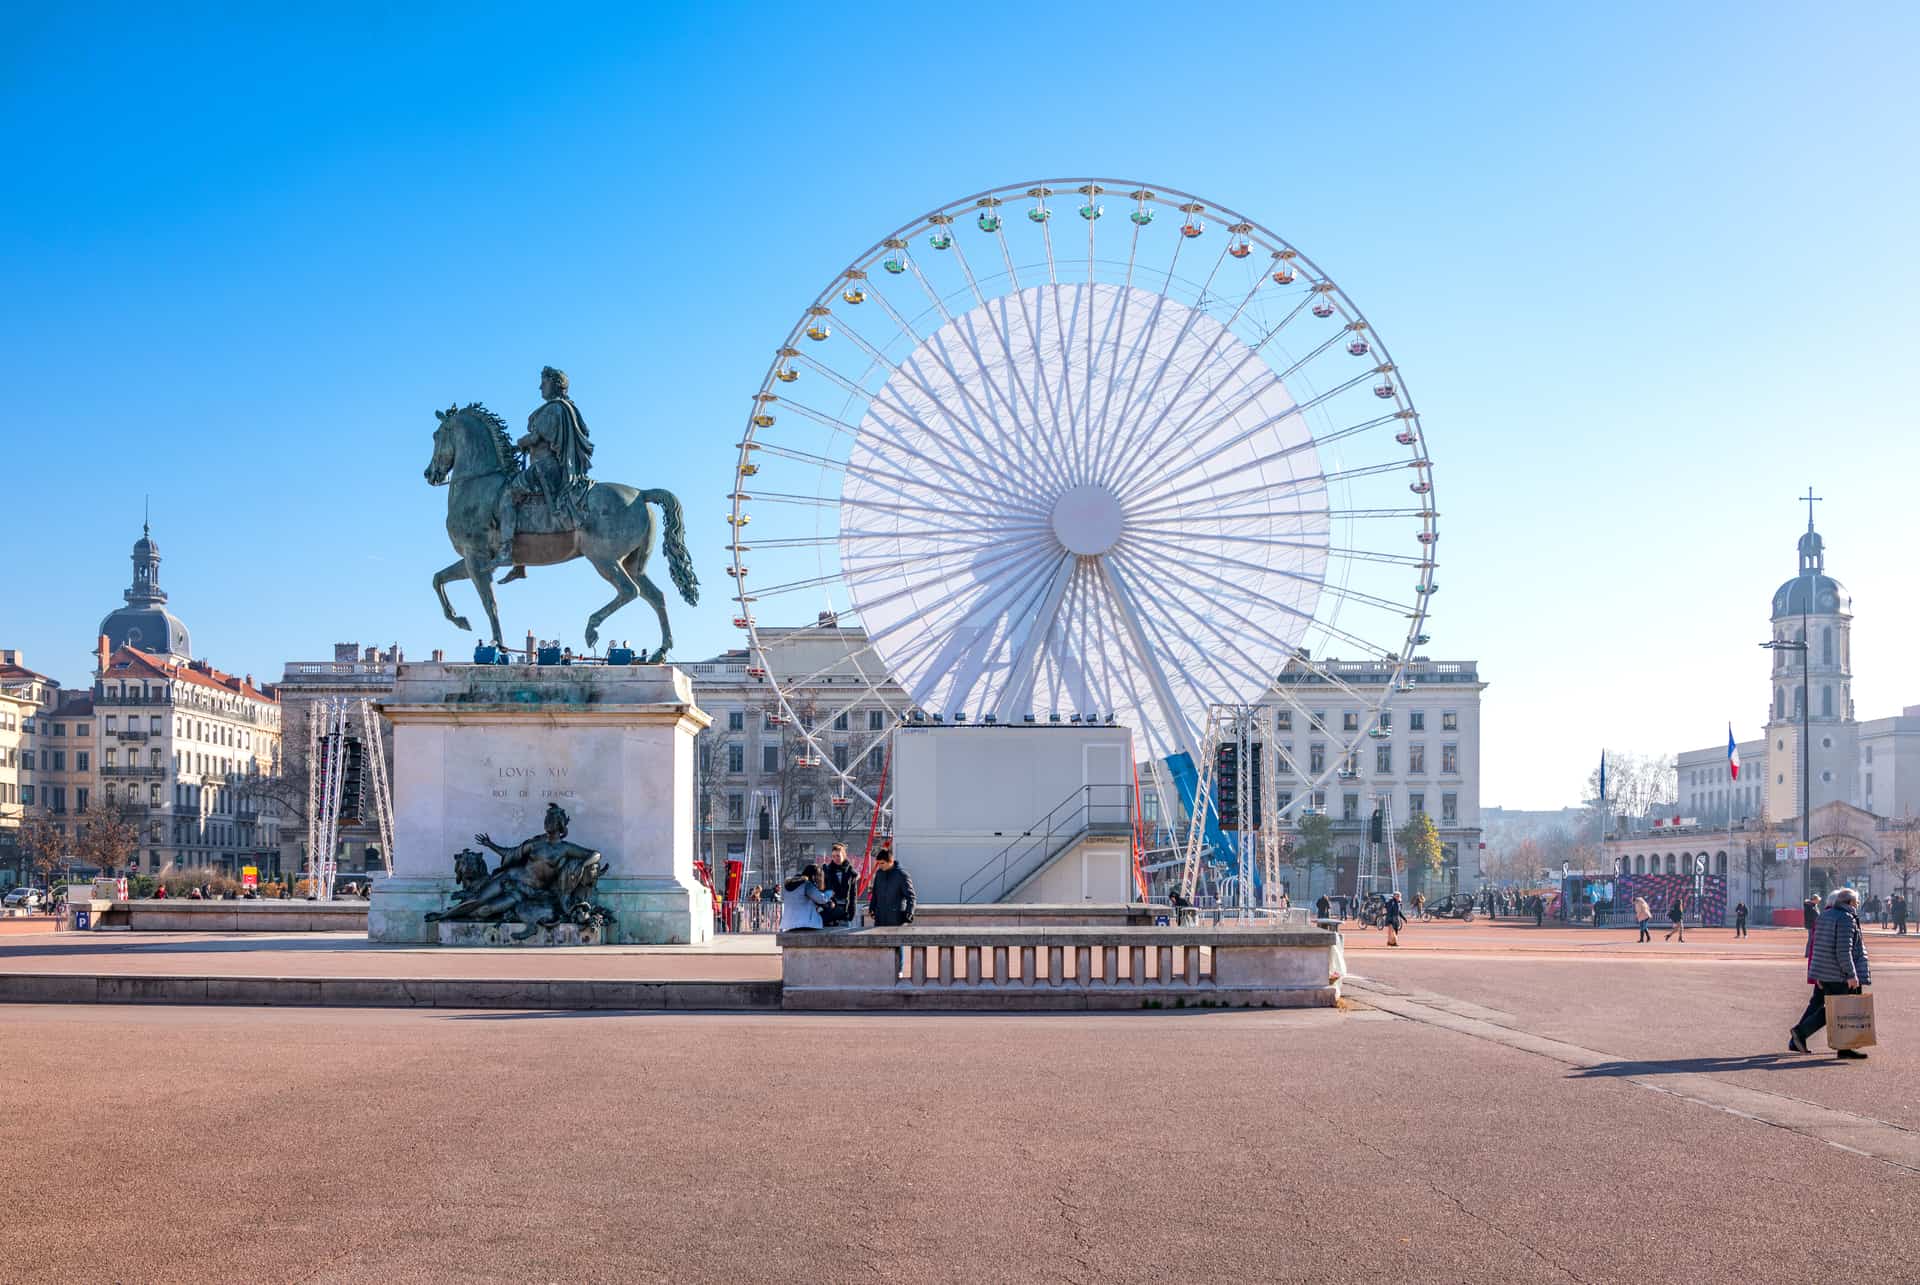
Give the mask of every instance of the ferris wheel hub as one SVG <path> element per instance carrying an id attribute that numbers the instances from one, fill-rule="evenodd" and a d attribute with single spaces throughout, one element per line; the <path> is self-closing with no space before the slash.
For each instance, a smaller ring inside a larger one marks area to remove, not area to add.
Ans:
<path id="1" fill-rule="evenodd" d="M 1119 538 L 1124 528 L 1124 513 L 1119 498 L 1106 486 L 1094 483 L 1075 486 L 1062 493 L 1052 508 L 1051 523 L 1055 536 L 1068 551 L 1083 557 L 1097 556 L 1108 551 Z"/>

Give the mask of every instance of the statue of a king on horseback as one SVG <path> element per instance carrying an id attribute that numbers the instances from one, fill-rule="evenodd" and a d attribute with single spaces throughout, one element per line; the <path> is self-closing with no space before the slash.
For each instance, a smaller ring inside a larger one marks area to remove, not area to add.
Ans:
<path id="1" fill-rule="evenodd" d="M 585 421 L 570 398 L 568 376 L 551 366 L 541 371 L 541 405 L 529 416 L 526 434 L 514 441 L 499 417 L 477 402 L 438 412 L 433 455 L 425 474 L 430 484 L 449 486 L 447 531 L 460 559 L 435 575 L 433 583 L 447 618 L 464 631 L 471 625 L 453 611 L 443 586 L 457 579 L 471 580 L 486 610 L 494 644 L 504 646 L 493 594 L 492 573 L 505 565 L 513 568 L 499 583 L 524 578 L 526 567 L 586 558 L 615 589 L 616 597 L 589 617 L 584 639 L 591 648 L 603 620 L 635 597 L 645 598 L 657 610 L 662 644 L 646 658 L 653 664 L 664 658 L 672 642 L 663 595 L 643 571 L 655 535 L 649 503 L 661 508 L 663 548 L 674 584 L 688 604 L 697 604 L 698 584 L 685 545 L 680 503 L 670 492 L 594 481 L 589 477 L 593 448 Z"/>

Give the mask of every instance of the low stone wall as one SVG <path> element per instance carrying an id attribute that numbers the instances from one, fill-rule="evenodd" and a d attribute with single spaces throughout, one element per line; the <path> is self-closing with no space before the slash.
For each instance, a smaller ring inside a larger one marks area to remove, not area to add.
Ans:
<path id="1" fill-rule="evenodd" d="M 1078 903 L 1055 904 L 991 903 L 982 904 L 922 903 L 916 907 L 914 927 L 1116 927 L 1153 925 L 1157 916 L 1172 915 L 1169 907 L 1146 904 Z"/>
<path id="2" fill-rule="evenodd" d="M 1312 928 L 1216 927 L 930 927 L 917 924 L 909 927 L 781 934 L 784 985 L 781 1005 L 788 1010 L 922 1009 L 957 1011 L 1013 1011 L 1225 1007 L 1327 1007 L 1338 1003 L 1338 985 L 1330 978 L 1333 934 Z"/>
<path id="3" fill-rule="evenodd" d="M 62 1003 L 219 1005 L 629 1011 L 766 1011 L 779 1009 L 780 983 L 773 981 L 642 981 L 586 979 L 524 980 L 444 978 L 305 978 L 232 976 L 0 973 L 0 1003 Z"/>
<path id="4" fill-rule="evenodd" d="M 195 901 L 169 899 L 139 900 L 115 904 L 114 912 L 125 911 L 125 925 L 133 931 L 156 932 L 366 932 L 368 907 L 365 901 L 247 900 Z M 105 921 L 118 926 L 120 913 Z"/>

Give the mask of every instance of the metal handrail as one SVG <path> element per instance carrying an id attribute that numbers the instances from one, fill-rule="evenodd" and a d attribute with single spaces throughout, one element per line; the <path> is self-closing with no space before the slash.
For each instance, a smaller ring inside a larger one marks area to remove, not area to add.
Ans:
<path id="1" fill-rule="evenodd" d="M 1013 841 L 979 867 L 961 883 L 958 900 L 963 904 L 1004 898 L 1010 887 L 1015 887 L 1061 851 L 1085 835 L 1097 824 L 1132 827 L 1133 787 L 1127 783 L 1095 783 L 1078 787 Z M 1117 802 L 1094 802 L 1094 791 L 1110 792 Z M 990 886 L 993 891 L 990 897 L 982 895 Z M 1010 870 L 1018 869 L 1018 877 L 1010 877 Z M 1026 860 L 1037 851 L 1038 860 Z"/>

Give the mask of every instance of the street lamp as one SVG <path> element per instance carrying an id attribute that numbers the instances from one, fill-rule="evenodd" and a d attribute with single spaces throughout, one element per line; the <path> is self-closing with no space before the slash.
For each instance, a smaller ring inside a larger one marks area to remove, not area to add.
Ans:
<path id="1" fill-rule="evenodd" d="M 1802 737 L 1799 754 L 1802 782 L 1801 816 L 1804 842 L 1808 851 L 1808 859 L 1803 863 L 1803 902 L 1810 890 L 1810 696 L 1809 662 L 1810 642 L 1808 621 L 1811 587 L 1803 596 L 1801 640 L 1770 640 L 1759 645 L 1763 648 L 1774 651 L 1799 652 L 1801 659 L 1802 679 L 1799 692 L 1799 703 L 1801 707 Z"/>

